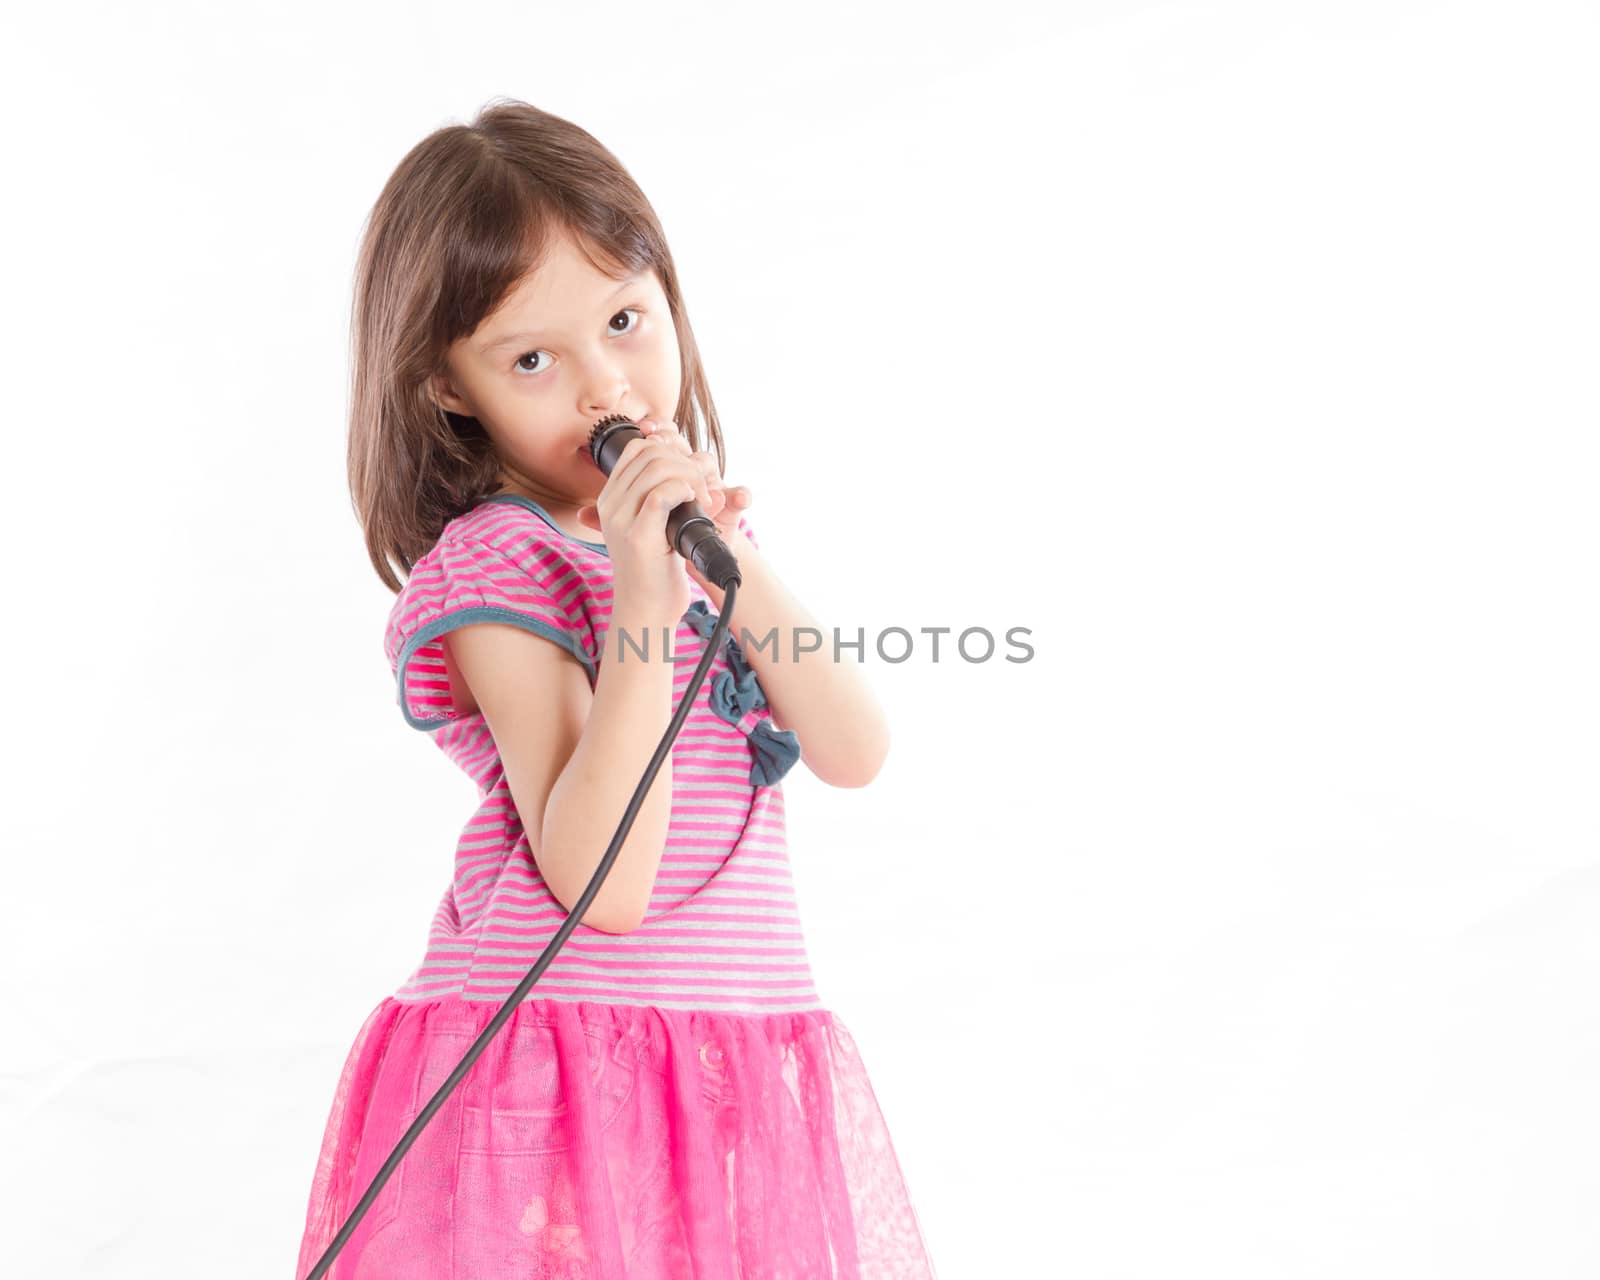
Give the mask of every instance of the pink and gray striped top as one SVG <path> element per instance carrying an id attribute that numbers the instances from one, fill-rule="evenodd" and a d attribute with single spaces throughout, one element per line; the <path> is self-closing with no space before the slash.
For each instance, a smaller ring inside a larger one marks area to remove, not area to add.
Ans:
<path id="1" fill-rule="evenodd" d="M 557 643 L 583 665 L 593 688 L 600 661 L 618 653 L 606 640 L 611 604 L 611 564 L 604 546 L 565 534 L 541 506 L 518 495 L 495 495 L 449 523 L 434 546 L 416 562 L 389 615 L 384 643 L 405 721 L 424 732 L 475 781 L 481 797 L 457 842 L 453 878 L 433 916 L 424 959 L 395 994 L 402 1002 L 458 998 L 502 1003 L 531 968 L 567 915 L 537 869 L 488 725 L 479 711 L 460 715 L 451 696 L 439 639 L 444 633 L 480 620 L 511 623 Z M 615 936 L 579 923 L 527 997 L 755 1013 L 785 1013 L 821 1008 L 808 962 L 787 855 L 781 776 L 800 754 L 793 731 L 776 731 L 764 695 L 730 630 L 672 747 L 672 818 L 645 920 L 630 933 Z M 675 630 L 674 709 L 682 699 L 716 614 L 705 591 L 690 577 L 691 605 Z M 756 541 L 742 516 L 740 530 Z"/>

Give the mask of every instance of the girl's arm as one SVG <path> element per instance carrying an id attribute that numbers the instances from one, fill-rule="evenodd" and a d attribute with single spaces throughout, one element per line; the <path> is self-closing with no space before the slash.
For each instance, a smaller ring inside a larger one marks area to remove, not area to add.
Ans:
<path id="1" fill-rule="evenodd" d="M 737 529 L 723 529 L 723 537 L 739 562 L 741 580 L 727 634 L 735 639 L 761 685 L 778 729 L 793 729 L 800 740 L 801 760 L 820 780 L 838 787 L 863 787 L 877 775 L 889 748 L 889 731 L 883 711 L 860 672 L 858 662 L 833 661 L 831 633 L 824 629 L 782 582 L 754 544 Z M 703 578 L 691 563 L 689 570 L 721 612 L 725 596 L 721 589 Z M 821 647 L 795 656 L 796 636 L 804 628 L 811 628 Z"/>
<path id="2" fill-rule="evenodd" d="M 630 646 L 623 659 L 601 662 L 593 691 L 580 664 L 549 640 L 510 625 L 477 622 L 450 633 L 448 639 L 455 662 L 489 725 L 536 863 L 553 895 L 570 912 L 587 886 L 673 713 L 673 667 L 662 651 L 663 623 L 613 614 L 610 625 L 636 640 L 648 634 L 648 661 Z M 670 750 L 663 760 L 606 879 L 581 923 L 613 934 L 637 929 L 647 912 L 671 817 L 673 759 Z"/>

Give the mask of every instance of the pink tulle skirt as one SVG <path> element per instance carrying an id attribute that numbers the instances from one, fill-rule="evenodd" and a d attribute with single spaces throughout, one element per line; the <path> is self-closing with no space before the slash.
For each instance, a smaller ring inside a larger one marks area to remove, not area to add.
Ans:
<path id="1" fill-rule="evenodd" d="M 830 1011 L 757 1015 L 525 998 L 418 1136 L 328 1270 L 328 1280 L 544 1280 L 820 1280 L 931 1280 L 935 1276 L 886 1126 L 854 1041 Z M 500 1009 L 499 1002 L 403 1002 L 389 996 L 367 1018 L 341 1072 L 315 1170 L 295 1280 L 305 1280 L 410 1125 Z"/>

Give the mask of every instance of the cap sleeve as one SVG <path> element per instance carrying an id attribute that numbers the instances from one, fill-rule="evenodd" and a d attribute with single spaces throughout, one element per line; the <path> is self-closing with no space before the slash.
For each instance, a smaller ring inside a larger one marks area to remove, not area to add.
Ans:
<path id="1" fill-rule="evenodd" d="M 415 565 L 393 609 L 386 632 L 386 651 L 396 682 L 396 698 L 407 724 L 420 730 L 432 730 L 461 718 L 453 703 L 440 639 L 448 632 L 476 622 L 505 622 L 551 640 L 583 664 L 592 686 L 597 671 L 581 630 L 569 615 L 563 596 L 578 594 L 576 581 L 564 592 L 558 586 L 564 567 L 520 563 L 498 550 L 468 537 L 448 534 Z"/>
<path id="2" fill-rule="evenodd" d="M 755 536 L 745 516 L 741 514 L 735 527 L 759 550 L 759 542 Z"/>

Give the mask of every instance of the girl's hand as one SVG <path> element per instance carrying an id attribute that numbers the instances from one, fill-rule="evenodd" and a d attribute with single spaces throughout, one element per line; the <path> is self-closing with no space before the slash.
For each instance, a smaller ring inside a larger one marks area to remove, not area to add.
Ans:
<path id="1" fill-rule="evenodd" d="M 708 451 L 693 452 L 674 421 L 645 419 L 638 424 L 646 439 L 663 441 L 696 464 L 701 474 L 702 484 L 697 487 L 696 498 L 716 526 L 723 541 L 740 564 L 742 571 L 750 567 L 758 553 L 753 545 L 737 527 L 739 518 L 751 506 L 752 496 L 747 486 L 726 486 L 719 472 L 715 456 Z M 717 610 L 723 608 L 724 594 L 722 588 L 711 583 L 692 562 L 685 560 L 687 574 L 707 593 Z"/>
<path id="2" fill-rule="evenodd" d="M 613 613 L 647 625 L 676 625 L 690 604 L 690 592 L 685 561 L 667 541 L 666 518 L 674 507 L 693 498 L 705 505 L 710 493 L 702 468 L 679 437 L 677 444 L 665 433 L 641 431 L 641 437 L 628 441 L 592 506 L 580 507 L 578 519 L 588 525 L 598 519 L 612 566 L 614 596 Z"/>
<path id="3" fill-rule="evenodd" d="M 747 486 L 727 486 L 720 475 L 715 456 L 709 451 L 693 451 L 674 421 L 646 419 L 637 424 L 646 439 L 658 439 L 694 461 L 703 481 L 697 488 L 695 497 L 730 547 L 736 550 L 730 536 L 744 540 L 737 528 L 739 518 L 750 506 L 753 500 Z"/>

